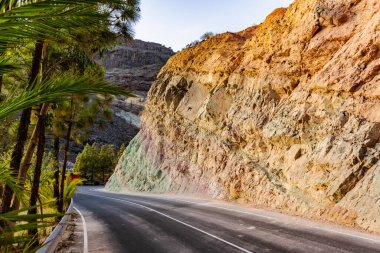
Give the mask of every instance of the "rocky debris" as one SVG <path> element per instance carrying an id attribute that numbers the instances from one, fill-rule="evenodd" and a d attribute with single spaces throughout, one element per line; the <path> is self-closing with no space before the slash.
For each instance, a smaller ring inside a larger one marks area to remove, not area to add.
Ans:
<path id="1" fill-rule="evenodd" d="M 83 227 L 81 224 L 80 218 L 78 215 L 74 214 L 69 218 L 67 227 L 63 235 L 62 240 L 58 245 L 55 251 L 55 253 L 79 253 L 83 252 Z"/>
<path id="2" fill-rule="evenodd" d="M 321 219 L 357 227 L 374 232 L 380 232 L 380 100 L 380 2 L 376 0 L 296 0 L 289 8 L 276 10 L 261 24 L 238 33 L 228 33 L 215 36 L 192 48 L 186 49 L 172 57 L 161 71 L 149 94 L 148 101 L 142 116 L 142 127 L 139 133 L 127 148 L 107 186 L 108 189 L 117 190 L 127 189 L 140 191 L 205 193 L 216 198 L 234 200 L 251 203 L 258 207 L 271 208 L 306 217 Z"/>

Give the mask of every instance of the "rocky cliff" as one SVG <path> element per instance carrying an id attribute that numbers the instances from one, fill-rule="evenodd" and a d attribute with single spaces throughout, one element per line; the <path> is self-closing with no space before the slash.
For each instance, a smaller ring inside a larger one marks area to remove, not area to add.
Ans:
<path id="1" fill-rule="evenodd" d="M 175 55 L 161 71 L 149 93 L 149 98 L 142 117 L 143 123 L 141 131 L 130 144 L 120 161 L 107 187 L 113 190 L 128 190 L 163 192 L 181 192 L 207 194 L 216 198 L 248 202 L 260 207 L 274 209 L 307 217 L 328 220 L 361 228 L 369 231 L 380 232 L 380 14 L 380 2 L 376 0 L 297 0 L 288 9 L 276 9 L 262 24 L 237 33 L 228 33 L 216 36 L 194 47 Z"/>
<path id="2" fill-rule="evenodd" d="M 139 98 L 134 98 L 116 97 L 111 107 L 114 112 L 113 119 L 102 128 L 96 127 L 91 131 L 90 143 L 96 142 L 100 144 L 112 144 L 117 148 L 122 144 L 128 144 L 134 137 L 138 133 L 140 125 L 139 114 L 143 110 L 146 97 L 152 83 L 160 70 L 174 53 L 172 50 L 160 44 L 138 40 L 131 41 L 122 41 L 116 46 L 107 51 L 102 59 L 98 59 L 98 62 L 106 68 L 105 78 L 111 82 L 134 92 Z"/>
<path id="3" fill-rule="evenodd" d="M 143 95 L 147 93 L 161 68 L 165 65 L 167 61 L 174 53 L 171 49 L 159 44 L 151 42 L 147 42 L 139 40 L 135 40 L 131 41 L 123 41 L 117 46 L 107 51 L 104 56 L 102 61 L 99 62 L 107 69 L 105 78 L 113 82 Z"/>

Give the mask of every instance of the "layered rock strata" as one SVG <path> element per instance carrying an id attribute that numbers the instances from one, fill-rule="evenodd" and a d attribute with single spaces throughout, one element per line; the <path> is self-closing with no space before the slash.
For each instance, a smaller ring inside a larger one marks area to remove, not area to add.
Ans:
<path id="1" fill-rule="evenodd" d="M 288 9 L 277 9 L 262 24 L 237 33 L 229 33 L 218 35 L 194 47 L 185 50 L 171 58 L 159 74 L 151 90 L 142 119 L 142 129 L 130 144 L 120 161 L 107 187 L 113 190 L 125 190 L 205 194 L 222 199 L 245 201 L 260 207 L 271 208 L 302 216 L 327 220 L 358 227 L 373 232 L 380 232 L 380 29 L 380 2 L 376 0 L 297 0 Z"/>

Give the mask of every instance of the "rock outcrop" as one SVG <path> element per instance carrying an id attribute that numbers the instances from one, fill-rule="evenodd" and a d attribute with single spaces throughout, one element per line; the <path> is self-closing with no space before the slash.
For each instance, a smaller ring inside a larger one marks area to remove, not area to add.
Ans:
<path id="1" fill-rule="evenodd" d="M 139 113 L 143 110 L 146 97 L 149 90 L 152 84 L 160 70 L 174 53 L 171 49 L 159 44 L 137 40 L 132 41 L 121 41 L 120 44 L 107 51 L 102 59 L 98 59 L 98 62 L 106 68 L 105 78 L 111 82 L 134 92 L 139 98 L 134 98 L 116 97 L 111 107 L 114 113 L 112 120 L 106 124 L 101 128 L 97 126 L 92 129 L 89 141 L 91 143 L 95 142 L 99 144 L 113 144 L 117 149 L 122 144 L 128 144 L 135 136 L 138 132 L 140 127 Z"/>
<path id="2" fill-rule="evenodd" d="M 229 33 L 218 35 L 192 48 L 185 50 L 171 58 L 159 74 L 149 93 L 149 98 L 142 116 L 142 129 L 130 144 L 120 161 L 107 187 L 113 190 L 126 189 L 140 191 L 201 193 L 217 198 L 248 202 L 260 207 L 274 209 L 306 217 L 322 219 L 357 227 L 374 232 L 380 231 L 380 2 L 376 0 L 296 0 L 288 9 L 276 9 L 262 24 L 237 33 Z"/>
<path id="3" fill-rule="evenodd" d="M 171 49 L 157 43 L 141 41 L 142 40 L 135 40 L 131 41 L 124 41 L 119 45 L 109 50 L 105 53 L 104 58 L 100 63 L 107 69 L 106 75 L 106 79 L 131 90 L 139 93 L 137 94 L 146 94 L 149 90 L 152 84 L 160 70 L 166 63 L 167 61 L 174 53 Z"/>

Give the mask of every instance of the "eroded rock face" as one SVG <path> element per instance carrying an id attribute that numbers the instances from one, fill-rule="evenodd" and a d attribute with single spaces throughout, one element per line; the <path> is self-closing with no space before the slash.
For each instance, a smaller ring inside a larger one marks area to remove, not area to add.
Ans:
<path id="1" fill-rule="evenodd" d="M 95 126 L 90 133 L 91 137 L 87 142 L 92 143 L 97 142 L 99 145 L 110 144 L 114 145 L 117 149 L 123 144 L 128 144 L 135 136 L 138 132 L 140 127 L 139 114 L 143 110 L 146 97 L 152 83 L 162 67 L 173 54 L 172 50 L 159 44 L 137 40 L 131 41 L 122 41 L 116 46 L 106 52 L 103 58 L 98 60 L 106 69 L 105 79 L 111 82 L 134 92 L 140 98 L 126 98 L 122 96 L 116 97 L 111 107 L 114 113 L 112 120 L 107 122 L 103 127 Z M 79 150 L 84 149 L 81 145 Z"/>
<path id="2" fill-rule="evenodd" d="M 380 100 L 380 2 L 376 0 L 298 0 L 287 9 L 277 9 L 260 25 L 235 34 L 229 33 L 215 36 L 193 48 L 187 49 L 172 57 L 160 73 L 150 91 L 147 105 L 142 117 L 143 123 L 141 131 L 128 147 L 107 187 L 113 190 L 127 189 L 141 191 L 206 193 L 216 198 L 245 201 L 261 207 L 272 208 L 291 213 L 359 227 L 374 232 L 380 232 Z"/>
<path id="3" fill-rule="evenodd" d="M 106 79 L 131 90 L 136 91 L 140 94 L 144 95 L 150 88 L 158 73 L 168 60 L 174 53 L 171 49 L 157 43 L 141 41 L 136 39 L 132 41 L 123 41 L 118 45 L 106 52 L 102 61 L 99 60 L 103 66 L 107 69 L 106 75 Z"/>

